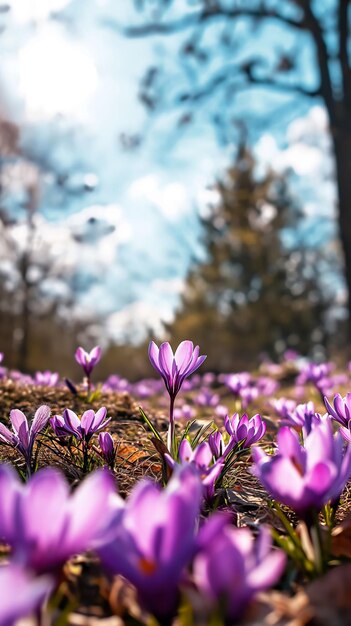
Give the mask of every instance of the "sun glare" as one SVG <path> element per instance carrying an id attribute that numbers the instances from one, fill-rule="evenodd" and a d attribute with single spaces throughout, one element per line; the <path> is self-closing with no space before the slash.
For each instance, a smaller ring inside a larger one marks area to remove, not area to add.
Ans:
<path id="1" fill-rule="evenodd" d="M 97 73 L 94 63 L 84 48 L 70 39 L 55 28 L 46 26 L 19 51 L 19 76 L 20 88 L 25 104 L 27 118 L 35 119 L 57 115 L 78 116 L 84 119 L 87 115 L 89 101 L 97 86 Z"/>
<path id="2" fill-rule="evenodd" d="M 66 7 L 70 2 L 72 0 L 11 0 L 9 3 L 14 19 L 19 22 L 24 22 L 32 20 L 40 20 L 45 19 L 53 12 L 59 11 Z"/>

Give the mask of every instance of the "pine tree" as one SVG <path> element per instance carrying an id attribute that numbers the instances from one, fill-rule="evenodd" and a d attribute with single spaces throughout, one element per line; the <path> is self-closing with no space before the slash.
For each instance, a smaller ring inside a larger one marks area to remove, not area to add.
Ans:
<path id="1" fill-rule="evenodd" d="M 309 352 L 315 343 L 325 339 L 324 322 L 327 301 L 319 285 L 317 273 L 319 252 L 306 249 L 297 241 L 288 247 L 284 243 L 284 234 L 297 232 L 301 219 L 301 212 L 291 196 L 286 177 L 271 171 L 260 177 L 256 173 L 257 168 L 253 154 L 246 145 L 241 144 L 234 164 L 216 185 L 219 200 L 206 217 L 202 218 L 203 243 L 207 253 L 206 260 L 193 266 L 190 270 L 180 308 L 172 325 L 168 327 L 171 340 L 175 343 L 184 338 L 191 338 L 211 356 L 207 367 L 226 369 L 241 368 L 257 363 L 258 355 L 263 352 L 273 355 L 289 346 L 305 353 Z"/>

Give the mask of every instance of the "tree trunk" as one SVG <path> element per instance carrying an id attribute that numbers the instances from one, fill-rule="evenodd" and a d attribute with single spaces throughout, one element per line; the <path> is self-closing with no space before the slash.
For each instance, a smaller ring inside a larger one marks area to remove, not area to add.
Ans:
<path id="1" fill-rule="evenodd" d="M 18 351 L 18 368 L 22 371 L 26 371 L 28 366 L 30 330 L 30 286 L 28 280 L 27 273 L 29 265 L 29 261 L 26 254 L 25 254 L 22 260 L 21 266 L 22 284 L 22 299 L 20 317 L 20 328 L 21 334 Z"/>
<path id="2" fill-rule="evenodd" d="M 348 315 L 347 325 L 349 348 L 351 351 L 351 131 L 350 124 L 346 124 L 333 131 L 333 138 L 335 157 L 336 175 L 338 198 L 338 218 L 341 243 L 344 261 L 344 274 L 347 291 L 347 299 L 346 303 Z"/>

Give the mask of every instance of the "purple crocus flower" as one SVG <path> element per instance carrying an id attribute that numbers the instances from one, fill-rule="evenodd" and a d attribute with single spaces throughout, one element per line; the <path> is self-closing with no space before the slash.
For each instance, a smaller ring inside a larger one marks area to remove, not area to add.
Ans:
<path id="1" fill-rule="evenodd" d="M 275 399 L 270 400 L 269 403 L 271 406 L 281 418 L 286 418 L 289 414 L 293 412 L 296 407 L 296 401 L 282 397 L 281 398 Z"/>
<path id="2" fill-rule="evenodd" d="M 14 564 L 0 566 L 0 626 L 11 626 L 21 618 L 26 617 L 35 612 L 39 609 L 52 589 L 53 585 L 53 580 L 49 577 L 34 578 L 28 572 L 18 565 Z"/>
<path id="3" fill-rule="evenodd" d="M 225 417 L 228 413 L 229 412 L 228 407 L 224 406 L 226 405 L 218 404 L 215 409 L 215 414 L 219 417 L 223 419 L 225 418 Z"/>
<path id="4" fill-rule="evenodd" d="M 255 400 L 256 400 L 259 395 L 259 391 L 257 387 L 253 386 L 249 386 L 247 387 L 243 387 L 239 392 L 239 397 L 241 401 L 242 408 L 245 409 Z"/>
<path id="5" fill-rule="evenodd" d="M 199 394 L 195 397 L 194 401 L 197 405 L 205 407 L 214 407 L 219 403 L 220 399 L 219 395 L 204 387 L 200 390 Z"/>
<path id="6" fill-rule="evenodd" d="M 302 431 L 304 437 L 306 437 L 310 432 L 313 426 L 321 421 L 322 417 L 320 414 L 315 412 L 315 407 L 313 402 L 309 401 L 308 403 L 302 404 L 297 405 L 293 411 L 287 413 L 286 417 L 283 423 L 290 426 L 294 427 Z"/>
<path id="7" fill-rule="evenodd" d="M 167 442 L 168 448 L 172 455 L 175 456 L 175 443 L 174 420 L 173 409 L 174 411 L 174 401 L 185 379 L 197 370 L 206 359 L 205 355 L 199 355 L 199 346 L 194 347 L 193 342 L 187 340 L 180 343 L 174 354 L 170 345 L 168 342 L 162 343 L 159 348 L 154 342 L 150 342 L 148 351 L 150 362 L 163 378 L 165 385 L 170 397 L 170 422 Z"/>
<path id="8" fill-rule="evenodd" d="M 55 415 L 50 421 L 56 435 L 60 437 L 65 436 L 74 436 L 80 440 L 89 441 L 93 434 L 104 428 L 111 418 L 105 419 L 107 414 L 107 410 L 105 407 L 101 407 L 96 413 L 91 409 L 84 412 L 81 419 L 70 409 L 65 409 L 62 415 Z"/>
<path id="9" fill-rule="evenodd" d="M 208 443 L 211 449 L 213 455 L 215 459 L 221 458 L 225 459 L 235 446 L 236 442 L 234 438 L 230 438 L 228 442 L 225 442 L 222 434 L 219 430 L 215 432 L 210 434 L 208 438 Z"/>
<path id="10" fill-rule="evenodd" d="M 282 550 L 273 550 L 270 530 L 263 526 L 256 541 L 248 528 L 236 528 L 230 525 L 221 528 L 221 532 L 211 532 L 211 526 L 215 527 L 218 523 L 219 514 L 214 514 L 200 532 L 202 548 L 195 558 L 193 566 L 193 575 L 195 583 L 202 593 L 202 598 L 210 604 L 210 608 L 218 608 L 226 622 L 230 624 L 242 614 L 249 602 L 256 593 L 270 587 L 278 581 L 284 570 L 286 557 Z M 210 533 L 211 541 L 207 540 Z"/>
<path id="11" fill-rule="evenodd" d="M 227 374 L 221 377 L 221 379 L 234 395 L 239 395 L 240 390 L 244 388 L 249 386 L 252 380 L 251 375 L 247 372 L 241 372 L 237 373 Z"/>
<path id="12" fill-rule="evenodd" d="M 325 404 L 327 410 L 330 417 L 336 421 L 341 425 L 339 431 L 346 441 L 351 442 L 351 432 L 350 428 L 351 424 L 351 393 L 348 393 L 343 399 L 340 394 L 336 394 L 334 398 L 333 407 L 325 396 L 324 400 Z"/>
<path id="13" fill-rule="evenodd" d="M 347 428 L 351 419 L 351 393 L 349 393 L 343 398 L 340 393 L 334 395 L 333 406 L 328 401 L 327 397 L 324 398 L 324 402 L 328 413 L 331 417 L 343 426 Z"/>
<path id="14" fill-rule="evenodd" d="M 278 432 L 278 448 L 275 456 L 268 456 L 260 447 L 253 447 L 252 452 L 255 463 L 252 471 L 258 478 L 271 497 L 293 509 L 302 519 L 306 519 L 313 511 L 320 511 L 323 505 L 337 500 L 345 486 L 351 474 L 351 447 L 347 446 L 346 451 L 343 450 L 343 439 L 339 433 L 333 434 L 329 419 L 316 424 L 306 437 L 302 446 L 296 431 L 284 426 Z"/>
<path id="15" fill-rule="evenodd" d="M 13 428 L 11 432 L 4 424 L 0 423 L 0 440 L 13 447 L 18 449 L 20 453 L 24 456 L 26 462 L 28 475 L 31 471 L 31 464 L 33 448 L 34 443 L 37 436 L 45 427 L 50 417 L 50 407 L 43 405 L 37 409 L 30 427 L 27 418 L 23 412 L 18 409 L 13 409 L 10 413 L 10 420 Z"/>
<path id="16" fill-rule="evenodd" d="M 264 435 L 266 431 L 266 425 L 259 414 L 255 414 L 250 420 L 245 413 L 241 418 L 237 412 L 231 418 L 227 415 L 224 420 L 224 426 L 232 441 L 236 443 L 241 443 L 241 449 L 248 448 L 253 444 L 258 442 Z"/>
<path id="17" fill-rule="evenodd" d="M 118 515 L 119 499 L 115 492 L 114 479 L 106 469 L 96 470 L 85 479 L 71 495 L 69 486 L 64 477 L 57 470 L 46 468 L 39 471 L 25 484 L 20 483 L 17 475 L 10 466 L 0 464 L 0 538 L 11 546 L 13 561 L 21 564 L 38 574 L 58 571 L 68 558 L 87 549 L 93 549 L 110 538 L 108 532 L 111 521 Z"/>
<path id="18" fill-rule="evenodd" d="M 182 406 L 174 409 L 174 419 L 178 419 L 189 420 L 193 419 L 195 416 L 195 411 L 193 407 L 188 404 L 183 404 Z"/>
<path id="19" fill-rule="evenodd" d="M 115 460 L 116 452 L 113 439 L 109 432 L 100 432 L 98 438 L 101 451 L 104 458 L 106 462 L 109 466 L 114 466 Z"/>
<path id="20" fill-rule="evenodd" d="M 332 370 L 334 366 L 332 363 L 324 363 L 320 364 L 312 363 L 308 363 L 303 369 L 299 375 L 296 380 L 296 385 L 303 385 L 309 382 L 313 383 L 322 396 L 326 395 L 334 385 L 331 375 Z"/>
<path id="21" fill-rule="evenodd" d="M 202 489 L 198 474 L 191 465 L 176 470 L 166 488 L 162 490 L 159 486 L 147 479 L 140 481 L 132 491 L 126 502 L 122 501 L 123 508 L 113 541 L 97 550 L 104 566 L 110 574 L 121 574 L 136 587 L 141 604 L 162 623 L 167 623 L 176 611 L 178 598 L 178 586 L 184 569 L 193 557 L 196 547 L 196 524 L 200 509 Z"/>
<path id="22" fill-rule="evenodd" d="M 160 349 L 152 340 L 149 345 L 149 358 L 153 366 L 161 375 L 165 383 L 168 392 L 171 398 L 175 398 L 181 388 L 183 381 L 199 368 L 206 358 L 206 355 L 199 356 L 199 346 L 194 347 L 193 342 L 187 340 L 180 343 L 174 354 L 169 343 L 165 342 L 160 345 Z"/>
<path id="23" fill-rule="evenodd" d="M 205 441 L 201 443 L 193 450 L 189 441 L 185 437 L 181 443 L 178 450 L 179 462 L 181 466 L 189 464 L 194 465 L 199 473 L 204 489 L 204 497 L 207 501 L 211 501 L 214 496 L 216 483 L 219 478 L 224 466 L 224 462 L 222 458 L 213 463 L 213 454 L 209 443 Z M 173 469 L 179 464 L 169 454 L 165 454 L 165 459 L 169 466 Z"/>
<path id="24" fill-rule="evenodd" d="M 50 370 L 46 370 L 42 372 L 40 371 L 36 371 L 34 377 L 34 383 L 38 385 L 42 385 L 51 387 L 55 387 L 59 381 L 59 374 L 56 372 L 51 372 Z"/>
<path id="25" fill-rule="evenodd" d="M 259 393 L 266 396 L 270 396 L 277 392 L 280 386 L 278 382 L 278 381 L 272 379 L 272 378 L 265 376 L 261 376 L 257 379 L 256 384 Z"/>
<path id="26" fill-rule="evenodd" d="M 75 359 L 79 365 L 81 365 L 88 379 L 90 379 L 90 375 L 97 364 L 100 360 L 102 351 L 100 346 L 96 346 L 89 352 L 85 351 L 82 347 L 78 347 L 75 353 Z"/>

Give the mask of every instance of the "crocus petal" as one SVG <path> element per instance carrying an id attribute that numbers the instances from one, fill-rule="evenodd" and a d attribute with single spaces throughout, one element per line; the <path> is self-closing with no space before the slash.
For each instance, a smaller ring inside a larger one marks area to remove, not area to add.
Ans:
<path id="1" fill-rule="evenodd" d="M 287 457 L 293 458 L 300 459 L 301 455 L 301 448 L 298 435 L 295 431 L 286 426 L 278 430 L 277 438 L 279 453 Z"/>
<path id="2" fill-rule="evenodd" d="M 94 366 L 99 362 L 101 358 L 102 350 L 100 346 L 95 346 L 91 351 L 89 355 L 90 356 L 90 360 L 93 364 L 94 362 Z"/>
<path id="3" fill-rule="evenodd" d="M 208 442 L 205 441 L 198 445 L 194 452 L 194 456 L 193 459 L 196 464 L 201 467 L 208 467 L 212 460 L 212 452 Z"/>
<path id="4" fill-rule="evenodd" d="M 13 409 L 10 413 L 10 418 L 13 428 L 15 432 L 18 436 L 25 450 L 29 445 L 29 435 L 28 422 L 26 417 L 23 412 L 17 409 Z"/>
<path id="5" fill-rule="evenodd" d="M 335 410 L 338 416 L 340 422 L 340 418 L 343 419 L 344 423 L 348 421 L 346 414 L 344 401 L 340 394 L 337 394 L 334 398 L 334 404 Z"/>
<path id="6" fill-rule="evenodd" d="M 251 454 L 255 463 L 258 465 L 259 464 L 263 461 L 265 460 L 269 460 L 270 457 L 266 454 L 264 450 L 258 446 L 256 446 L 251 449 Z"/>
<path id="7" fill-rule="evenodd" d="M 168 342 L 165 342 L 160 345 L 159 352 L 159 364 L 165 376 L 169 378 L 172 382 L 173 372 L 173 359 L 174 359 L 172 350 Z"/>
<path id="8" fill-rule="evenodd" d="M 314 465 L 313 469 L 308 473 L 306 477 L 305 484 L 306 488 L 312 491 L 317 494 L 322 494 L 328 491 L 330 488 L 337 475 L 337 468 L 331 463 L 326 461 L 322 461 Z"/>
<path id="9" fill-rule="evenodd" d="M 247 584 L 254 590 L 262 590 L 267 589 L 277 582 L 283 573 L 286 565 L 287 559 L 283 551 L 277 550 L 272 552 L 254 569 L 247 575 Z"/>
<path id="10" fill-rule="evenodd" d="M 11 626 L 21 618 L 27 617 L 39 608 L 54 586 L 54 582 L 52 578 L 48 577 L 34 578 L 21 567 L 15 564 L 5 565 L 0 567 L 0 622 L 1 626 Z"/>
<path id="11" fill-rule="evenodd" d="M 78 417 L 73 411 L 69 409 L 65 409 L 62 416 L 64 420 L 66 426 L 72 433 L 73 434 L 77 434 L 77 433 L 80 429 L 81 423 Z"/>
<path id="12" fill-rule="evenodd" d="M 84 430 L 85 434 L 90 434 L 92 426 L 94 422 L 95 416 L 95 414 L 93 410 L 89 409 L 82 414 L 80 425 L 82 430 Z"/>
<path id="13" fill-rule="evenodd" d="M 190 443 L 187 438 L 183 438 L 179 446 L 179 452 L 178 450 L 179 458 L 182 462 L 189 462 L 192 460 L 193 454 L 192 448 Z"/>
<path id="14" fill-rule="evenodd" d="M 187 378 L 189 376 L 201 366 L 206 359 L 207 357 L 207 355 L 201 355 L 203 356 L 199 356 L 194 364 L 187 370 L 186 374 Z"/>
<path id="15" fill-rule="evenodd" d="M 293 508 L 302 496 L 304 489 L 304 478 L 300 473 L 291 460 L 286 457 L 275 456 L 268 462 L 261 463 L 258 470 L 260 479 L 263 485 L 274 498 L 284 503 Z"/>
<path id="16" fill-rule="evenodd" d="M 75 353 L 75 358 L 78 364 L 82 366 L 84 366 L 86 362 L 86 358 L 87 354 L 85 350 L 82 347 L 78 347 Z"/>
<path id="17" fill-rule="evenodd" d="M 15 516 L 15 511 L 17 507 L 17 499 L 18 495 L 21 491 L 22 486 L 20 482 L 17 474 L 11 465 L 0 465 L 0 539 L 11 544 L 13 537 L 16 537 L 19 530 L 17 526 L 18 521 Z"/>
<path id="18" fill-rule="evenodd" d="M 0 439 L 11 445 L 15 447 L 18 443 L 18 439 L 5 425 L 0 422 Z"/>
<path id="19" fill-rule="evenodd" d="M 181 342 L 176 350 L 174 357 L 175 362 L 178 370 L 181 375 L 184 372 L 188 366 L 191 360 L 193 353 L 193 342 L 187 340 Z"/>
<path id="20" fill-rule="evenodd" d="M 70 520 L 66 538 L 67 543 L 75 552 L 94 548 L 108 542 L 111 539 L 107 531 L 110 527 L 113 520 L 124 504 L 116 492 L 114 480 L 110 472 L 104 468 L 97 470 L 88 476 L 79 486 L 74 493 L 69 502 Z"/>
<path id="21" fill-rule="evenodd" d="M 345 440 L 351 443 L 351 434 L 350 429 L 342 426 L 339 429 L 339 431 Z"/>
<path id="22" fill-rule="evenodd" d="M 35 414 L 30 431 L 31 437 L 35 437 L 46 425 L 50 417 L 51 411 L 49 407 L 45 405 L 38 408 Z"/>
<path id="23" fill-rule="evenodd" d="M 225 527 L 227 527 L 231 520 L 231 516 L 228 512 L 218 511 L 210 515 L 208 520 L 201 527 L 198 533 L 197 542 L 198 548 L 206 548 L 214 540 L 221 534 Z"/>
<path id="24" fill-rule="evenodd" d="M 21 561 L 24 559 L 27 566 L 40 574 L 54 569 L 65 562 L 72 553 L 68 554 L 65 549 L 65 540 L 68 522 L 67 509 L 67 503 L 69 495 L 69 487 L 64 477 L 56 470 L 52 468 L 45 468 L 36 473 L 27 484 L 23 490 L 19 499 L 17 515 L 21 531 L 18 535 L 13 546 L 14 559 L 18 556 Z"/>
<path id="25" fill-rule="evenodd" d="M 159 364 L 159 349 L 153 340 L 149 344 L 148 353 L 149 359 L 154 368 L 160 373 L 163 374 Z"/>
<path id="26" fill-rule="evenodd" d="M 103 424 L 107 414 L 107 410 L 106 407 L 101 407 L 95 414 L 93 425 L 94 430 L 95 430 L 102 427 L 101 426 L 106 424 L 109 420 L 107 421 Z"/>

